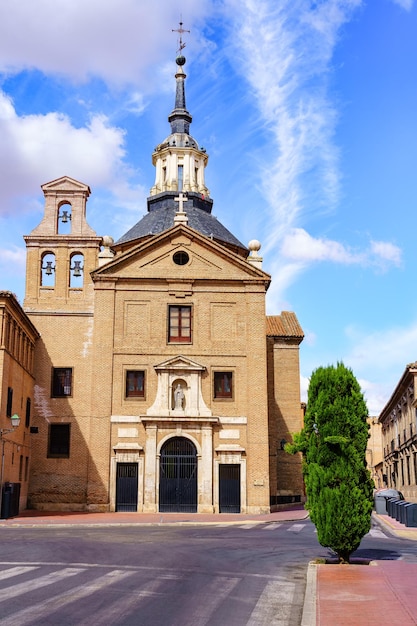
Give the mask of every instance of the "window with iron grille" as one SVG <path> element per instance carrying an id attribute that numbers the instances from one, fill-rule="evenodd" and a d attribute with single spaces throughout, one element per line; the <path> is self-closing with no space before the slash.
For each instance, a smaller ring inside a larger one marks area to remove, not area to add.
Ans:
<path id="1" fill-rule="evenodd" d="M 191 343 L 192 335 L 192 306 L 178 306 L 170 305 L 168 313 L 168 342 L 186 342 Z"/>
<path id="2" fill-rule="evenodd" d="M 126 376 L 125 397 L 128 398 L 145 397 L 145 372 L 140 370 L 126 370 Z"/>
<path id="3" fill-rule="evenodd" d="M 70 448 L 70 424 L 50 424 L 49 428 L 48 451 L 48 458 L 69 458 Z"/>
<path id="4" fill-rule="evenodd" d="M 72 396 L 72 388 L 73 368 L 53 368 L 52 375 L 52 397 L 65 397 Z"/>
<path id="5" fill-rule="evenodd" d="M 233 373 L 229 371 L 227 372 L 214 372 L 214 398 L 229 398 L 229 399 L 233 397 Z"/>

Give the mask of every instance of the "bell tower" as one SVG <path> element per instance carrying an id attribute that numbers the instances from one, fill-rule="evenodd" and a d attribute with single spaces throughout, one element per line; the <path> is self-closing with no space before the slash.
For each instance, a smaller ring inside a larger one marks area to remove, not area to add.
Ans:
<path id="1" fill-rule="evenodd" d="M 45 201 L 44 217 L 40 223 L 25 239 L 27 250 L 26 283 L 26 295 L 24 305 L 27 312 L 44 311 L 91 311 L 93 306 L 93 284 L 90 277 L 90 272 L 97 268 L 100 245 L 102 240 L 88 224 L 86 220 L 86 205 L 91 189 L 86 185 L 66 176 L 42 185 Z"/>

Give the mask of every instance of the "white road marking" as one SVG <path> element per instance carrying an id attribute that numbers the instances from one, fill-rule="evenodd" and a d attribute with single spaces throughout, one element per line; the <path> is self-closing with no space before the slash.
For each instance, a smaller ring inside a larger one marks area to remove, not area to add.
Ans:
<path id="1" fill-rule="evenodd" d="M 290 532 L 298 533 L 301 532 L 306 525 L 307 524 L 294 524 L 287 529 Z"/>
<path id="2" fill-rule="evenodd" d="M 238 528 L 248 530 L 250 530 L 258 526 L 258 524 L 256 523 L 250 523 L 249 521 L 249 523 L 242 525 L 238 526 Z"/>
<path id="3" fill-rule="evenodd" d="M 267 525 L 262 529 L 267 530 L 275 530 L 281 526 L 281 524 L 279 523 L 271 523 Z"/>
<path id="4" fill-rule="evenodd" d="M 255 607 L 246 626 L 287 626 L 290 622 L 293 600 L 294 600 L 295 584 L 286 582 L 275 581 L 268 582 Z"/>
<path id="5" fill-rule="evenodd" d="M 0 580 L 5 580 L 22 574 L 28 572 L 38 569 L 38 567 L 36 566 L 15 566 L 17 567 L 10 568 L 6 570 L 0 571 Z"/>
<path id="6" fill-rule="evenodd" d="M 241 578 L 234 577 L 218 576 L 202 588 L 200 602 L 196 602 L 193 607 L 184 605 L 184 614 L 176 618 L 176 623 L 181 623 L 182 626 L 204 626 L 210 622 L 210 619 L 215 611 L 222 602 L 227 601 L 227 598 L 235 587 L 241 580 Z"/>
<path id="7" fill-rule="evenodd" d="M 96 591 L 98 591 L 131 575 L 130 571 L 113 570 L 102 576 L 93 580 L 91 583 L 83 584 L 40 602 L 0 620 L 0 624 L 7 626 L 24 626 L 28 624 L 32 624 L 35 620 L 39 622 L 47 617 L 53 612 L 84 597 L 89 596 Z M 61 579 L 65 570 L 59 572 L 55 572 L 55 577 Z"/>
<path id="8" fill-rule="evenodd" d="M 10 587 L 0 590 L 0 601 L 10 600 L 12 598 L 19 596 L 23 594 L 55 583 L 59 580 L 73 576 L 85 570 L 76 568 L 66 568 L 57 572 L 56 571 L 38 578 L 29 580 L 29 581 L 16 584 Z"/>

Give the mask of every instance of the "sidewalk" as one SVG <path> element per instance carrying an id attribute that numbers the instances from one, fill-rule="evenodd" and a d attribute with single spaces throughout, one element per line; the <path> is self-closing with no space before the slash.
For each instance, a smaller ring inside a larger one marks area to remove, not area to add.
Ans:
<path id="1" fill-rule="evenodd" d="M 417 577 L 417 563 L 409 563 L 402 561 L 381 561 L 369 564 L 332 565 L 309 563 L 304 608 L 301 626 L 390 626 L 394 623 L 404 626 L 417 625 L 417 595 L 414 590 Z M 266 515 L 216 514 L 211 515 L 184 513 L 91 513 L 24 511 L 17 517 L 0 521 L 0 528 L 66 527 L 70 526 L 87 527 L 163 525 L 226 525 L 260 524 L 302 520 L 307 518 L 308 514 L 301 505 Z M 397 536 L 417 541 L 417 528 L 408 528 L 387 516 L 373 513 L 374 519 L 386 530 Z"/>
<path id="2" fill-rule="evenodd" d="M 386 626 L 396 624 L 403 626 L 417 625 L 417 595 L 415 591 L 417 576 L 417 563 L 409 563 L 399 560 L 395 561 L 382 560 L 364 564 L 337 565 L 309 563 L 302 626 Z M 417 528 L 409 528 L 387 516 L 373 513 L 373 517 L 384 529 L 399 537 L 417 541 Z"/>
<path id="3" fill-rule="evenodd" d="M 253 524 L 264 524 L 270 522 L 297 521 L 308 518 L 308 514 L 302 505 L 295 505 L 284 510 L 262 515 L 228 514 L 169 513 L 102 513 L 70 512 L 48 512 L 32 510 L 22 511 L 17 517 L 0 520 L 0 528 L 8 527 L 57 527 L 77 525 L 81 527 L 88 526 L 95 526 L 99 527 L 115 525 L 120 526 L 166 525 L 170 524 L 179 525 Z"/>

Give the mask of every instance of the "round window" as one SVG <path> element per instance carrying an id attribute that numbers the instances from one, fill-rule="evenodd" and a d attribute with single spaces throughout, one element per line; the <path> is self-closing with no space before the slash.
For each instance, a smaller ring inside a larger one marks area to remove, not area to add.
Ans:
<path id="1" fill-rule="evenodd" d="M 173 261 L 178 265 L 183 265 L 187 264 L 189 260 L 189 256 L 187 252 L 183 251 L 177 251 L 173 256 Z"/>

